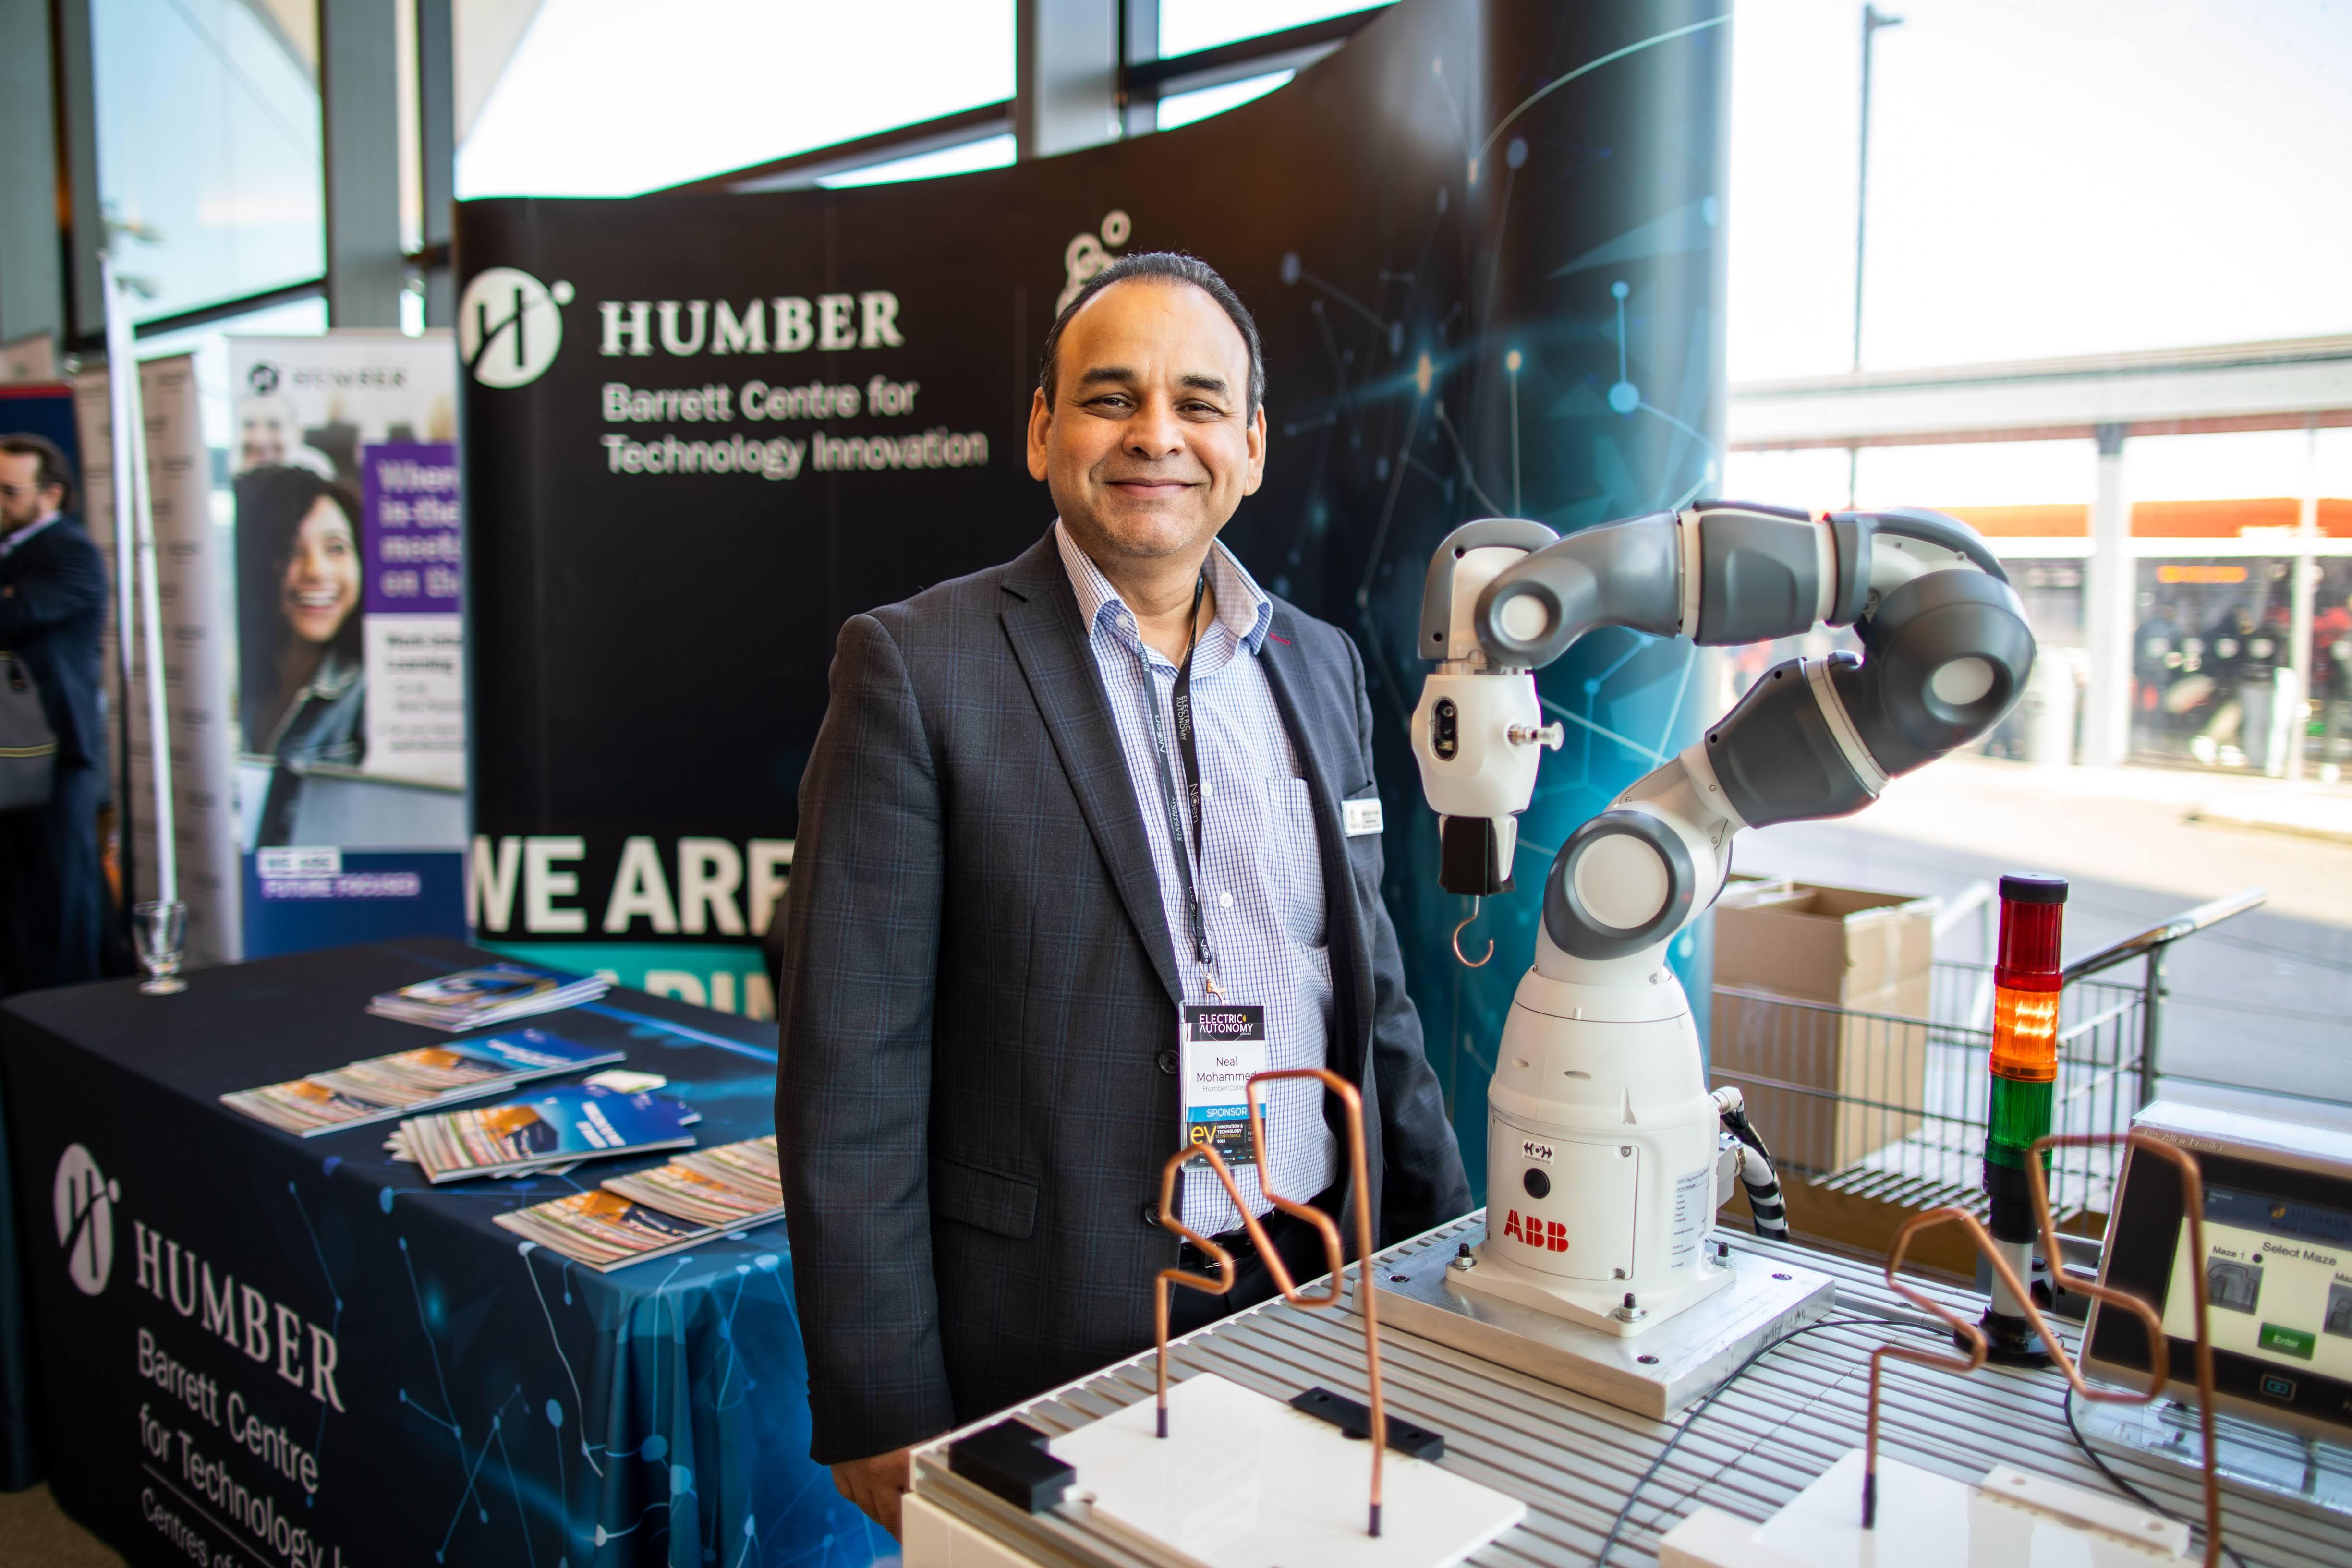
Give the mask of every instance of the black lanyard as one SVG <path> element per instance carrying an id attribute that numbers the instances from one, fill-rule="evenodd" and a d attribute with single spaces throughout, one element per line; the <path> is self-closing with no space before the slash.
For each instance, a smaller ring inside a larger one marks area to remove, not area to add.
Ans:
<path id="1" fill-rule="evenodd" d="M 1156 678 L 1151 678 L 1148 657 L 1146 698 L 1152 723 L 1155 755 L 1159 759 L 1164 805 L 1187 904 L 1195 956 L 1204 970 L 1207 988 L 1212 995 L 1223 995 L 1216 982 L 1214 956 L 1207 935 L 1204 910 L 1193 872 L 1204 856 L 1203 791 L 1195 718 L 1192 700 L 1192 670 L 1198 640 L 1195 630 L 1206 587 L 1205 571 L 1198 580 L 1188 627 L 1188 647 L 1171 690 L 1171 707 L 1179 750 L 1184 765 L 1192 817 L 1191 856 L 1188 861 L 1181 817 L 1177 806 L 1177 792 L 1156 696 Z"/>

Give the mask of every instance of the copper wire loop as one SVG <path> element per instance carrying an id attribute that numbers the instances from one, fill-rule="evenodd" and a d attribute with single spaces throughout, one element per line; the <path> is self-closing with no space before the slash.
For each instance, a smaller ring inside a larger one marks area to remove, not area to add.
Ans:
<path id="1" fill-rule="evenodd" d="M 1344 1249 L 1338 1224 L 1320 1209 L 1274 1193 L 1269 1184 L 1265 1127 L 1258 1092 L 1260 1086 L 1287 1080 L 1317 1079 L 1341 1103 L 1346 1125 L 1360 1268 L 1356 1302 L 1363 1322 L 1371 1425 L 1369 1535 L 1381 1535 L 1381 1479 L 1387 1426 L 1374 1295 L 1367 1272 L 1373 1250 L 1371 1223 L 1367 1205 L 1368 1168 L 1360 1094 L 1353 1085 L 1327 1069 L 1274 1070 L 1252 1075 L 1245 1082 L 1252 1149 L 1264 1194 L 1274 1207 L 1315 1228 L 1329 1262 L 1330 1285 L 1327 1293 L 1312 1296 L 1302 1294 L 1257 1215 L 1248 1209 L 1223 1159 L 1207 1144 L 1180 1150 L 1164 1164 L 1159 1203 L 1160 1221 L 1214 1260 L 1214 1278 L 1177 1268 L 1160 1270 L 1154 1285 L 1157 1363 L 1157 1431 L 1164 1438 L 1168 1431 L 1170 1286 L 1178 1286 L 1220 1296 L 1231 1291 L 1235 1280 L 1234 1259 L 1223 1248 L 1184 1225 L 1177 1217 L 1176 1186 L 1181 1171 L 1193 1159 L 1204 1159 L 1244 1220 L 1244 1226 L 1284 1301 L 1309 1311 L 1339 1305 L 1344 1291 Z"/>
<path id="2" fill-rule="evenodd" d="M 1981 1222 L 1962 1207 L 1942 1207 L 1916 1215 L 1898 1228 L 1887 1257 L 1885 1281 L 1895 1293 L 1947 1325 L 1971 1346 L 1967 1358 L 1889 1341 L 1872 1351 L 1866 1425 L 1864 1527 L 1874 1527 L 1876 1465 L 1884 1361 L 1890 1357 L 1940 1370 L 1967 1375 L 1983 1366 L 1988 1348 L 1982 1331 L 1897 1275 L 1914 1237 L 1941 1224 L 1963 1228 L 2024 1313 L 2076 1396 L 2091 1402 L 2145 1406 L 2161 1396 L 2169 1380 L 2168 1347 L 2159 1316 L 2151 1304 L 2137 1295 L 2090 1280 L 2066 1276 L 2064 1286 L 2137 1318 L 2149 1343 L 2149 1389 L 2145 1395 L 2126 1389 L 2101 1390 L 2088 1383 Z M 2197 1388 L 2203 1439 L 2203 1487 L 2206 1568 L 2219 1568 L 2222 1547 L 2221 1500 L 2214 1456 L 2214 1373 L 2207 1312 L 2201 1175 L 2193 1156 L 2167 1142 L 2135 1130 L 2126 1134 L 2057 1134 L 2038 1139 L 2029 1151 L 2026 1166 L 2043 1254 L 2054 1262 L 2062 1257 L 2048 1197 L 2043 1155 L 2056 1147 L 2126 1145 L 2134 1154 L 2168 1160 L 2180 1169 L 2183 1209 L 2189 1229 L 2195 1315 Z"/>

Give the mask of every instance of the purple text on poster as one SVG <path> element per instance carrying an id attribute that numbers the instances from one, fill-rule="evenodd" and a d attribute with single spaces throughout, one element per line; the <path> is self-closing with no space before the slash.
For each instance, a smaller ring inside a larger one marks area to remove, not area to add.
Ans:
<path id="1" fill-rule="evenodd" d="M 365 610 L 370 613 L 457 613 L 460 607 L 461 556 L 457 462 L 453 443 L 393 443 L 363 447 L 361 459 L 366 561 Z"/>

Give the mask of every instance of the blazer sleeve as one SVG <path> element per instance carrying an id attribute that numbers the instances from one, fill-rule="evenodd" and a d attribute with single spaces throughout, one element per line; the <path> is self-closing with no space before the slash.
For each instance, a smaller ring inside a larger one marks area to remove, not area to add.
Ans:
<path id="1" fill-rule="evenodd" d="M 776 1124 L 796 1295 L 808 1363 L 814 1460 L 827 1465 L 879 1453 L 935 1436 L 953 1425 L 931 1259 L 927 1153 L 935 989 L 943 873 L 940 781 L 903 654 L 885 626 L 862 614 L 845 624 L 831 670 L 831 699 L 801 783 L 799 826 L 781 952 Z"/>
<path id="2" fill-rule="evenodd" d="M 1439 1082 L 1426 1057 L 1422 1022 L 1405 987 L 1399 941 L 1384 902 L 1376 895 L 1368 901 L 1374 989 L 1370 1061 L 1381 1113 L 1383 1158 L 1379 1239 L 1381 1245 L 1392 1244 L 1468 1212 L 1474 1205 L 1456 1138 L 1447 1115 Z M 1363 778 L 1375 778 L 1371 716 L 1360 658 L 1352 639 L 1341 636 L 1349 655 Z"/>
<path id="3" fill-rule="evenodd" d="M 107 584 L 100 558 L 95 549 L 32 549 L 28 542 L 26 557 L 5 589 L 0 591 L 0 649 L 11 649 L 16 643 L 80 618 L 102 617 L 107 597 Z M 68 522 L 51 522 L 49 530 L 71 527 Z"/>

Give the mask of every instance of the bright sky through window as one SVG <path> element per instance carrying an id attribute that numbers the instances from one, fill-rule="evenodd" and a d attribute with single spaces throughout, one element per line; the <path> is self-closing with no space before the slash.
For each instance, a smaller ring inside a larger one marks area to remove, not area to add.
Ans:
<path id="1" fill-rule="evenodd" d="M 717 173 L 1009 98 L 1014 92 L 1013 0 L 862 0 L 852 5 L 816 0 L 674 0 L 656 7 L 627 0 L 546 0 L 489 95 L 457 157 L 457 190 L 461 199 L 502 194 L 625 195 Z"/>

